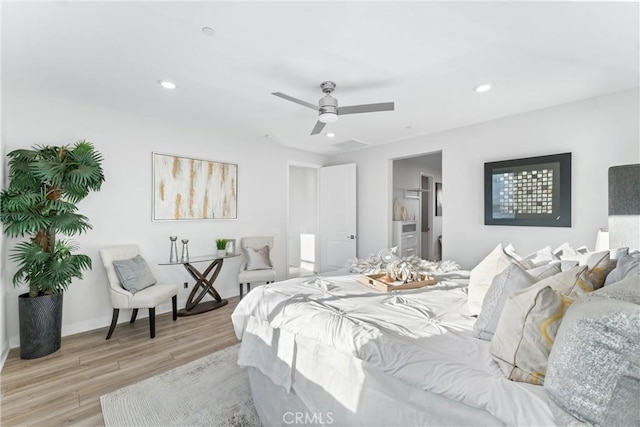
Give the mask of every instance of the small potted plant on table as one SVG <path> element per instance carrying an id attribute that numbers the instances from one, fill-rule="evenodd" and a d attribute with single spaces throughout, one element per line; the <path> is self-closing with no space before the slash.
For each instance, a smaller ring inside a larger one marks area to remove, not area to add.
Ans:
<path id="1" fill-rule="evenodd" d="M 226 254 L 226 248 L 227 240 L 225 239 L 216 239 L 217 255 L 219 257 L 224 257 Z"/>

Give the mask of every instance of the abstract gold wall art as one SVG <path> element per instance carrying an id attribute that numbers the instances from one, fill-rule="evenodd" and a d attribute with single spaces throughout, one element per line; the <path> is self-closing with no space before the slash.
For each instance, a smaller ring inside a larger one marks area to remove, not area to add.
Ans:
<path id="1" fill-rule="evenodd" d="M 153 221 L 174 220 L 231 219 L 237 219 L 237 188 L 238 166 L 234 164 L 204 160 L 158 153 L 153 153 Z"/>

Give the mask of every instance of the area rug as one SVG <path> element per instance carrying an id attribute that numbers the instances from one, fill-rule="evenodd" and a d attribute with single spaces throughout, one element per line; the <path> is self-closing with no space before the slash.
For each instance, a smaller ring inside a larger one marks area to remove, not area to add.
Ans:
<path id="1" fill-rule="evenodd" d="M 252 401 L 247 371 L 236 364 L 239 345 L 235 345 L 192 362 L 105 395 L 100 398 L 105 426 L 220 426 L 247 427 L 259 426 L 260 422 Z"/>

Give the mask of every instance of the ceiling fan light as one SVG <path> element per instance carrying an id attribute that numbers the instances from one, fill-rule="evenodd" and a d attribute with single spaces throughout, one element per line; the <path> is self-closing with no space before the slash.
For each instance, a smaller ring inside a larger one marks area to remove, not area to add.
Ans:
<path id="1" fill-rule="evenodd" d="M 337 121 L 339 116 L 335 113 L 329 112 L 324 112 L 319 115 L 318 121 L 325 123 L 333 123 Z"/>

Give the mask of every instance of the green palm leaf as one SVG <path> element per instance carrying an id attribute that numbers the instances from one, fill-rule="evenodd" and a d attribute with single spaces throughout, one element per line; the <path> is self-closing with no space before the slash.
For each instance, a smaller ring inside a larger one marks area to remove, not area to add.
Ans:
<path id="1" fill-rule="evenodd" d="M 37 145 L 29 149 L 19 149 L 8 153 L 9 175 L 10 184 L 0 195 L 0 220 L 4 225 L 4 233 L 11 237 L 30 237 L 16 245 L 10 252 L 9 260 L 18 264 L 18 270 L 13 278 L 14 285 L 28 283 L 31 295 L 56 293 L 66 290 L 74 278 L 82 278 L 82 271 L 91 268 L 91 260 L 88 256 L 74 253 L 78 248 L 75 242 L 56 238 L 57 233 L 69 236 L 82 233 L 92 228 L 86 216 L 77 213 L 77 203 L 86 197 L 92 191 L 99 191 L 105 179 L 102 168 L 103 157 L 91 143 L 81 140 L 72 145 L 58 146 Z"/>

